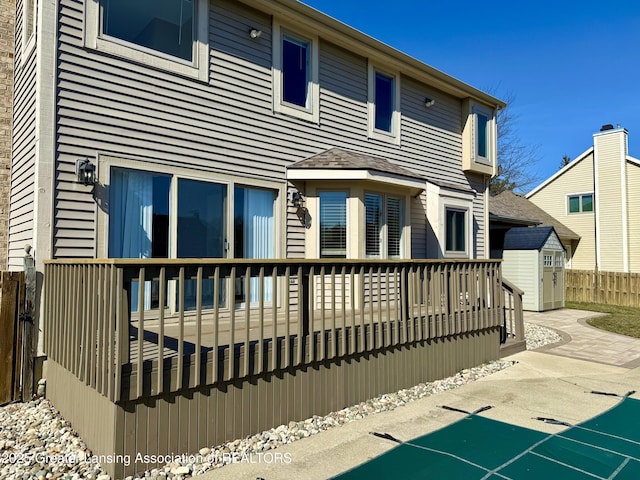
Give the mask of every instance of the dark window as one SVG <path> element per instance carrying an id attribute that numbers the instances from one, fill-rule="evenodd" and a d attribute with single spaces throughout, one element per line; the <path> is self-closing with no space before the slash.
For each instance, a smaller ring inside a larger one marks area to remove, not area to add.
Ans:
<path id="1" fill-rule="evenodd" d="M 569 205 L 569 213 L 593 212 L 593 194 L 584 194 L 582 195 L 573 195 L 568 197 Z"/>
<path id="2" fill-rule="evenodd" d="M 375 129 L 392 133 L 392 121 L 394 109 L 394 78 L 386 76 L 380 73 L 376 72 L 375 77 L 375 93 L 374 97 L 375 105 Z"/>
<path id="3" fill-rule="evenodd" d="M 477 123 L 478 151 L 477 155 L 484 158 L 488 157 L 488 117 L 482 114 L 477 114 Z"/>
<path id="4" fill-rule="evenodd" d="M 323 258 L 346 258 L 346 234 L 347 230 L 346 217 L 346 204 L 347 196 L 346 192 L 322 192 L 319 194 L 320 204 L 320 217 L 319 221 L 320 233 L 320 256 Z"/>
<path id="5" fill-rule="evenodd" d="M 194 29 L 194 18 L 195 0 L 102 0 L 102 33 L 147 48 L 189 61 L 193 61 Z"/>
<path id="6" fill-rule="evenodd" d="M 446 250 L 450 252 L 466 252 L 466 210 L 446 209 Z"/>
<path id="7" fill-rule="evenodd" d="M 282 97 L 285 102 L 306 108 L 308 107 L 309 73 L 310 44 L 287 36 L 283 36 L 282 49 Z"/>

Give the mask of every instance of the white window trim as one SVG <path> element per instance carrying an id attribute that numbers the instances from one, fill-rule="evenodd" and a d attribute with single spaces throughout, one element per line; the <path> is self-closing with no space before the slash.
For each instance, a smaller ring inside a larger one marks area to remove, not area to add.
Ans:
<path id="1" fill-rule="evenodd" d="M 401 114 L 400 109 L 401 95 L 400 74 L 379 68 L 370 62 L 368 63 L 368 98 L 367 102 L 368 116 L 368 137 L 374 139 L 383 141 L 399 145 L 401 136 Z M 375 76 L 377 72 L 394 79 L 394 109 L 391 122 L 392 128 L 391 132 L 383 131 L 375 128 Z"/>
<path id="2" fill-rule="evenodd" d="M 474 156 L 476 162 L 482 165 L 493 166 L 496 153 L 494 150 L 495 140 L 496 137 L 494 131 L 495 120 L 492 110 L 476 104 L 472 107 L 473 121 L 473 134 Z M 487 130 L 488 138 L 486 139 L 487 143 L 487 156 L 485 157 L 479 155 L 479 142 L 478 129 L 479 125 L 478 118 L 478 114 L 481 114 L 487 118 Z"/>
<path id="3" fill-rule="evenodd" d="M 22 7 L 22 27 L 21 50 L 21 62 L 25 63 L 26 58 L 34 49 L 36 41 L 36 34 L 38 22 L 38 0 L 23 0 Z M 26 27 L 26 19 L 29 8 L 33 8 L 33 21 L 32 30 L 29 35 L 25 27 Z"/>
<path id="4" fill-rule="evenodd" d="M 84 47 L 124 58 L 159 69 L 183 75 L 203 81 L 208 81 L 209 75 L 209 49 L 208 40 L 209 4 L 208 0 L 194 0 L 196 5 L 195 14 L 196 20 L 194 57 L 192 63 L 176 57 L 112 37 L 101 34 L 99 0 L 85 0 L 84 34 Z"/>
<path id="5" fill-rule="evenodd" d="M 273 112 L 292 116 L 304 120 L 319 124 L 320 97 L 319 80 L 319 54 L 318 39 L 317 35 L 299 34 L 298 32 L 283 25 L 274 19 L 273 25 L 272 44 L 272 53 L 273 57 L 272 68 L 272 88 L 273 108 Z M 310 106 L 307 108 L 300 107 L 283 101 L 282 94 L 282 42 L 283 34 L 299 40 L 308 42 L 310 45 L 310 58 L 309 87 L 308 94 L 310 97 L 308 103 Z"/>
<path id="6" fill-rule="evenodd" d="M 570 193 L 566 195 L 565 207 L 566 209 L 566 215 L 569 216 L 584 214 L 594 214 L 595 210 L 595 192 L 579 192 L 577 193 Z M 582 196 L 592 195 L 592 211 L 588 211 L 586 212 L 582 210 Z M 580 203 L 579 205 L 581 209 L 577 212 L 570 212 L 570 197 L 579 197 Z"/>

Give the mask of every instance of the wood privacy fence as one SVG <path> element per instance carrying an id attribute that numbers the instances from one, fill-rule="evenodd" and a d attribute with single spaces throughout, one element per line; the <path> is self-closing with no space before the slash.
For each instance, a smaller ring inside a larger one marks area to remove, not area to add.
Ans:
<path id="1" fill-rule="evenodd" d="M 499 336 L 505 313 L 499 260 L 462 261 L 294 260 L 111 259 L 78 261 L 53 260 L 45 264 L 44 314 L 45 318 L 45 350 L 48 356 L 47 395 L 96 453 L 137 455 L 197 452 L 199 448 L 239 438 L 285 423 L 335 411 L 381 394 L 450 375 L 499 356 Z M 107 466 L 113 476 L 126 476 L 154 465 Z"/>
<path id="2" fill-rule="evenodd" d="M 23 349 L 24 331 L 23 324 L 20 320 L 24 307 L 25 290 L 24 285 L 24 272 L 0 272 L 0 405 L 22 399 L 21 389 L 23 366 Z"/>
<path id="3" fill-rule="evenodd" d="M 587 302 L 623 306 L 640 307 L 640 274 L 634 273 L 609 272 L 578 270 L 565 270 L 566 294 L 566 301 Z"/>

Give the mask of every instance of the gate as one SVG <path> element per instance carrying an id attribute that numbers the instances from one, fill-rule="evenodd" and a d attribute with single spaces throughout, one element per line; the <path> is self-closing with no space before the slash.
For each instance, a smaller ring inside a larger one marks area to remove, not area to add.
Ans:
<path id="1" fill-rule="evenodd" d="M 23 369 L 22 362 L 23 358 L 24 330 L 21 320 L 23 307 L 25 303 L 24 272 L 2 272 L 0 276 L 0 405 L 21 399 L 21 373 Z"/>

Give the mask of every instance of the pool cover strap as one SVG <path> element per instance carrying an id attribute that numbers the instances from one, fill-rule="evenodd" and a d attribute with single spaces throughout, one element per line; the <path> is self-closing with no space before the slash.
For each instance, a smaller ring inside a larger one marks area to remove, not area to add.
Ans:
<path id="1" fill-rule="evenodd" d="M 336 477 L 341 480 L 411 479 L 520 480 L 531 480 L 543 478 L 570 480 L 596 479 L 635 480 L 640 479 L 640 400 L 624 397 L 616 406 L 596 417 L 555 434 L 551 434 L 496 421 L 472 414 L 442 429 L 402 444 L 390 434 L 378 434 L 379 437 L 399 443 L 395 448 L 376 458 Z"/>

